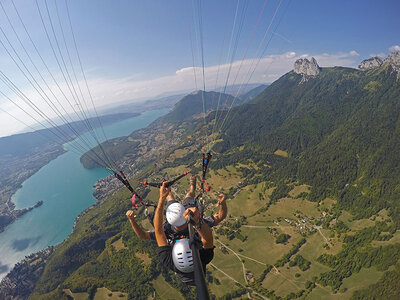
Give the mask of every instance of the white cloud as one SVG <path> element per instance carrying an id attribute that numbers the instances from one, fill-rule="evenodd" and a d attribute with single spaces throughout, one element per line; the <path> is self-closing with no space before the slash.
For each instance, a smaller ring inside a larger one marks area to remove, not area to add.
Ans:
<path id="1" fill-rule="evenodd" d="M 371 57 L 378 57 L 383 58 L 387 56 L 387 54 L 383 52 L 376 54 L 375 53 L 371 53 L 370 56 Z"/>
<path id="2" fill-rule="evenodd" d="M 175 71 L 169 75 L 148 80 L 137 80 L 137 77 L 115 78 L 89 78 L 88 83 L 97 107 L 125 101 L 141 101 L 146 98 L 151 98 L 161 94 L 185 90 L 195 90 L 194 77 L 194 71 L 197 75 L 198 89 L 202 88 L 202 67 L 185 67 Z M 285 53 L 269 55 L 259 60 L 249 59 L 241 61 L 235 61 L 232 65 L 228 85 L 246 83 L 271 83 L 287 72 L 293 69 L 293 64 L 297 59 L 314 57 L 321 67 L 343 66 L 356 67 L 358 63 L 357 58 L 358 54 L 355 50 L 345 53 L 331 54 L 327 53 L 317 54 L 307 54 L 290 51 Z M 211 90 L 215 89 L 215 82 L 218 75 L 218 86 L 224 85 L 229 68 L 229 64 L 219 65 L 205 67 L 206 89 Z M 0 111 L 0 136 L 15 132 L 25 127 Z M 24 93 L 31 99 L 47 114 L 52 117 L 57 116 L 37 94 L 33 89 L 24 89 Z M 12 104 L 8 102 L 7 107 L 3 101 L 0 105 L 1 107 L 28 124 L 36 123 Z M 72 112 L 72 108 L 55 86 L 50 86 L 68 112 Z M 89 98 L 84 88 L 84 82 L 79 82 L 88 102 L 87 106 L 91 107 Z M 36 116 L 29 107 L 23 104 L 21 100 L 15 97 L 14 99 L 30 112 Z M 67 86 L 64 82 L 60 87 L 70 96 Z M 75 105 L 76 101 L 72 100 L 70 104 Z"/>
<path id="3" fill-rule="evenodd" d="M 286 56 L 288 58 L 292 58 L 296 56 L 296 53 L 294 52 L 288 52 Z"/>
<path id="4" fill-rule="evenodd" d="M 389 50 L 391 52 L 395 52 L 400 51 L 400 46 L 398 45 L 394 45 L 390 47 Z"/>

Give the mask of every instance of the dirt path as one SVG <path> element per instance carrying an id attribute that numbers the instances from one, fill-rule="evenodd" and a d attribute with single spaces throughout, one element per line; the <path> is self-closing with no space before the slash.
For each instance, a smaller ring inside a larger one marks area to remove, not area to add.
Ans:
<path id="1" fill-rule="evenodd" d="M 274 271 L 275 271 L 275 275 L 279 275 L 283 277 L 283 278 L 289 282 L 294 286 L 301 289 L 302 287 L 297 284 L 296 281 L 292 280 L 284 275 L 273 265 Z"/>
<path id="2" fill-rule="evenodd" d="M 246 271 L 245 266 L 242 260 L 239 256 L 234 250 L 230 248 L 226 245 L 218 240 L 216 241 L 219 243 L 227 249 L 231 251 L 238 259 L 240 261 L 242 265 L 243 275 L 244 280 L 246 284 L 247 286 L 248 284 L 248 282 L 246 276 Z"/>
<path id="3" fill-rule="evenodd" d="M 242 225 L 242 227 L 251 228 L 261 228 L 266 229 L 267 226 L 252 225 Z"/>
<path id="4" fill-rule="evenodd" d="M 241 254 L 237 253 L 238 256 L 251 260 L 255 262 L 263 265 L 266 266 L 267 264 L 257 260 Z"/>
<path id="5" fill-rule="evenodd" d="M 253 293 L 258 296 L 266 300 L 268 300 L 270 299 L 266 297 L 253 290 L 248 287 L 245 286 L 241 283 L 225 272 L 221 269 L 216 266 L 212 263 L 210 263 L 210 265 L 223 274 L 228 278 L 238 284 L 244 288 L 245 288 Z"/>
<path id="6" fill-rule="evenodd" d="M 332 245 L 329 241 L 324 235 L 321 231 L 320 228 L 322 227 L 319 226 L 317 227 L 316 227 L 321 236 L 323 237 L 326 242 L 329 246 L 330 247 L 332 247 Z"/>
<path id="7" fill-rule="evenodd" d="M 216 241 L 219 243 L 227 249 L 231 251 L 240 261 L 242 263 L 243 273 L 244 278 L 246 283 L 246 285 L 248 285 L 245 268 L 244 264 L 240 258 L 241 257 L 243 257 L 254 261 L 261 264 L 266 265 L 266 264 L 252 258 L 236 253 L 234 250 L 227 246 L 223 243 L 218 240 Z M 297 288 L 302 288 L 297 283 L 284 275 L 273 265 L 276 275 L 280 275 L 281 276 L 286 280 L 290 282 L 291 284 Z"/>
<path id="8" fill-rule="evenodd" d="M 263 226 L 259 225 L 242 225 L 242 227 L 251 228 L 260 228 L 267 229 L 267 227 L 270 228 L 285 228 L 292 227 L 294 226 L 286 225 L 272 225 L 268 226 L 268 225 Z"/>

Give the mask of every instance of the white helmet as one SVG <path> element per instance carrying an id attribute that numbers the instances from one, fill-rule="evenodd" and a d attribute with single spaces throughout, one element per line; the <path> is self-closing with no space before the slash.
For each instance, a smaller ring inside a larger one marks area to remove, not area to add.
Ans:
<path id="1" fill-rule="evenodd" d="M 166 218 L 169 224 L 173 225 L 174 226 L 181 226 L 186 223 L 186 219 L 184 218 L 183 214 L 185 211 L 185 209 L 183 205 L 177 202 L 176 202 L 169 205 L 166 210 Z"/>
<path id="2" fill-rule="evenodd" d="M 177 240 L 174 245 L 172 251 L 172 256 L 174 264 L 177 269 L 182 272 L 187 273 L 193 272 L 194 269 L 192 252 L 189 245 L 189 239 L 185 238 L 182 238 L 184 239 Z"/>

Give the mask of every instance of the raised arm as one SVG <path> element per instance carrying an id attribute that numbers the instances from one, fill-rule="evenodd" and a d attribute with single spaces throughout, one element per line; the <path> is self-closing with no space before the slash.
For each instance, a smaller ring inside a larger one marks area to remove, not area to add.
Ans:
<path id="1" fill-rule="evenodd" d="M 214 244 L 213 243 L 213 236 L 211 228 L 206 223 L 201 221 L 200 218 L 200 213 L 198 209 L 194 207 L 191 207 L 186 210 L 184 214 L 184 216 L 188 221 L 188 217 L 189 211 L 193 211 L 193 219 L 195 222 L 195 227 L 201 238 L 203 244 L 203 248 L 207 249 L 209 248 L 213 248 Z"/>
<path id="2" fill-rule="evenodd" d="M 131 224 L 132 228 L 138 237 L 142 239 L 150 239 L 150 234 L 148 231 L 144 231 L 136 222 L 135 219 L 135 215 L 134 211 L 130 210 L 129 209 L 126 213 L 126 215 L 128 218 Z"/>
<path id="3" fill-rule="evenodd" d="M 218 202 L 219 210 L 217 214 L 213 215 L 214 220 L 216 225 L 223 221 L 226 218 L 228 209 L 227 208 L 225 195 L 221 193 L 217 198 Z"/>
<path id="4" fill-rule="evenodd" d="M 166 246 L 168 245 L 167 239 L 165 233 L 163 229 L 163 221 L 164 203 L 170 191 L 170 188 L 166 188 L 165 186 L 166 182 L 163 182 L 162 186 L 160 188 L 160 197 L 155 211 L 154 220 L 155 235 L 157 243 L 159 247 Z"/>
<path id="5" fill-rule="evenodd" d="M 203 244 L 203 248 L 207 249 L 209 248 L 213 248 L 214 244 L 213 243 L 213 236 L 212 231 L 208 224 L 204 222 L 199 229 L 197 225 L 196 228 L 196 229 L 200 236 Z"/>

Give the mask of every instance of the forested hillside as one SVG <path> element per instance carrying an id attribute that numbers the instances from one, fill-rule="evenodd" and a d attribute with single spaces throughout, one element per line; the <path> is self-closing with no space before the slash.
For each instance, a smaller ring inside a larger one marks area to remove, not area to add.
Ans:
<path id="1" fill-rule="evenodd" d="M 400 211 L 398 206 L 400 177 L 400 125 L 399 121 L 400 107 L 400 85 L 390 68 L 384 67 L 364 72 L 358 70 L 338 67 L 323 69 L 318 77 L 313 78 L 299 85 L 301 75 L 290 72 L 275 82 L 252 102 L 235 109 L 224 133 L 223 141 L 215 148 L 222 152 L 231 151 L 236 147 L 245 145 L 245 149 L 241 153 L 242 158 L 252 158 L 258 163 L 262 163 L 264 156 L 280 149 L 287 151 L 290 158 L 296 160 L 295 165 L 290 171 L 290 178 L 313 186 L 310 197 L 314 201 L 322 200 L 327 196 L 338 196 L 341 208 L 351 209 L 358 217 L 368 217 L 383 208 L 389 209 L 396 222 L 400 222 Z"/>
<path id="2" fill-rule="evenodd" d="M 161 119 L 164 121 L 169 122 L 181 122 L 185 120 L 191 119 L 194 117 L 201 118 L 204 111 L 208 114 L 208 113 L 221 107 L 228 108 L 232 105 L 241 105 L 244 101 L 240 99 L 228 94 L 215 92 L 211 91 L 211 92 L 196 91 L 184 97 L 176 104 L 171 112 Z"/>

